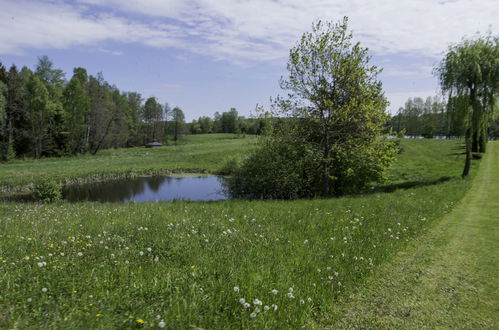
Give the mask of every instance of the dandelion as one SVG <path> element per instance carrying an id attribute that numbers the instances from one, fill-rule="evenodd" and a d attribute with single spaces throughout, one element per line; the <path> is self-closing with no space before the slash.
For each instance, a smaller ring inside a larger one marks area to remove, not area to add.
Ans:
<path id="1" fill-rule="evenodd" d="M 140 256 L 143 256 L 144 254 L 143 250 L 142 252 L 141 250 L 139 253 Z"/>
<path id="2" fill-rule="evenodd" d="M 37 263 L 38 267 L 44 267 L 46 264 L 46 262 L 39 262 Z"/>
<path id="3" fill-rule="evenodd" d="M 254 299 L 253 304 L 256 305 L 262 305 L 262 302 L 258 299 Z"/>
<path id="4" fill-rule="evenodd" d="M 304 304 L 305 302 L 302 298 L 300 301 L 300 304 Z"/>
<path id="5" fill-rule="evenodd" d="M 83 253 L 82 252 L 78 252 L 77 254 L 79 257 L 83 256 Z"/>
<path id="6" fill-rule="evenodd" d="M 274 289 L 270 292 L 274 295 L 277 295 L 278 294 L 278 290 Z"/>
<path id="7" fill-rule="evenodd" d="M 239 286 L 238 288 L 237 286 L 233 288 L 234 292 L 239 292 L 240 291 Z"/>
<path id="8" fill-rule="evenodd" d="M 274 311 L 277 311 L 278 310 L 278 306 L 276 304 L 272 304 L 271 307 L 271 309 L 272 307 Z"/>
<path id="9" fill-rule="evenodd" d="M 240 298 L 239 301 L 239 303 L 243 304 L 247 303 L 246 302 L 244 298 Z"/>
<path id="10" fill-rule="evenodd" d="M 136 323 L 141 324 L 145 323 L 144 322 L 144 320 L 142 319 L 138 319 L 137 318 Z"/>
<path id="11" fill-rule="evenodd" d="M 166 325 L 166 323 L 162 320 L 158 323 L 158 327 L 160 328 L 164 328 Z"/>
<path id="12" fill-rule="evenodd" d="M 97 312 L 96 317 L 101 317 L 104 315 L 100 313 L 98 313 Z"/>
<path id="13" fill-rule="evenodd" d="M 192 264 L 191 269 L 195 269 L 196 267 L 197 266 L 193 265 Z"/>
<path id="14" fill-rule="evenodd" d="M 290 299 L 294 299 L 295 298 L 292 293 L 293 292 L 289 292 L 287 295 Z"/>
<path id="15" fill-rule="evenodd" d="M 27 301 L 28 302 L 32 302 L 32 298 L 28 298 Z"/>
<path id="16" fill-rule="evenodd" d="M 147 251 L 150 252 L 152 251 L 152 248 L 148 247 L 150 248 L 147 248 Z"/>
<path id="17" fill-rule="evenodd" d="M 265 311 L 267 311 L 271 308 L 269 306 L 265 305 L 264 308 Z"/>
<path id="18" fill-rule="evenodd" d="M 44 287 L 45 288 L 43 288 L 40 290 L 45 293 L 49 290 L 48 289 Z"/>
<path id="19" fill-rule="evenodd" d="M 290 287 L 288 290 L 291 294 L 293 292 L 293 288 Z"/>
<path id="20" fill-rule="evenodd" d="M 245 309 L 249 308 L 251 305 L 248 303 L 244 303 L 243 306 Z"/>
<path id="21" fill-rule="evenodd" d="M 309 296 L 307 299 L 307 300 L 309 303 L 313 301 L 312 300 Z"/>
<path id="22" fill-rule="evenodd" d="M 309 241 L 306 239 L 305 241 L 304 239 L 304 244 L 308 244 Z"/>
<path id="23" fill-rule="evenodd" d="M 250 314 L 251 319 L 252 318 L 254 318 L 258 315 L 257 314 L 253 312 L 253 313 Z"/>

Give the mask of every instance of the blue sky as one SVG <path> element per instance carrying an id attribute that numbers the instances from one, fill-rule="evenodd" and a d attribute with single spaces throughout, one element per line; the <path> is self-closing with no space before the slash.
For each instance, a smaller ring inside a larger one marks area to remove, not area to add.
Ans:
<path id="1" fill-rule="evenodd" d="M 69 79 L 75 66 L 85 67 L 90 74 L 103 73 L 106 80 L 124 91 L 138 91 L 145 97 L 154 96 L 161 101 L 183 108 L 188 120 L 236 107 L 241 115 L 249 116 L 257 104 L 268 106 L 269 98 L 284 93 L 279 88 L 279 78 L 286 73 L 286 63 L 289 50 L 303 33 L 309 30 L 312 22 L 319 19 L 336 21 L 348 15 L 354 38 L 369 48 L 373 63 L 385 69 L 380 76 L 387 97 L 391 104 L 388 109 L 393 113 L 410 97 L 434 95 L 438 93 L 438 82 L 432 75 L 432 68 L 438 63 L 449 44 L 458 42 L 463 36 L 472 37 L 477 31 L 497 33 L 499 2 L 495 0 L 349 0 L 154 0 L 129 1 L 125 0 L 38 0 L 0 0 L 0 61 L 7 66 L 12 65 L 35 67 L 38 56 L 48 55 L 57 67 L 63 69 Z"/>

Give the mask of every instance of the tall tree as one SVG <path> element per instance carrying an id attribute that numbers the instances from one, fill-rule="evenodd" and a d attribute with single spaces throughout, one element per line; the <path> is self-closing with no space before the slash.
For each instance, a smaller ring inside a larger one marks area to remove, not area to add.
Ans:
<path id="1" fill-rule="evenodd" d="M 367 48 L 362 48 L 359 43 L 353 43 L 352 33 L 348 31 L 348 20 L 346 16 L 341 23 L 320 22 L 313 24 L 312 32 L 305 33 L 295 47 L 291 49 L 288 63 L 289 79 L 281 81 L 281 87 L 290 92 L 290 101 L 280 104 L 284 113 L 303 118 L 309 118 L 319 126 L 318 146 L 321 151 L 323 195 L 330 195 L 331 191 L 345 185 L 338 181 L 344 181 L 347 175 L 343 172 L 341 161 L 354 150 L 359 153 L 369 151 L 357 149 L 360 143 L 367 147 L 374 147 L 378 143 L 379 151 L 386 150 L 388 155 L 390 151 L 379 137 L 388 118 L 385 110 L 388 103 L 384 95 L 381 83 L 377 78 L 380 69 L 369 64 L 370 58 L 367 54 Z M 379 171 L 374 171 L 369 174 L 373 179 L 380 175 Z"/>
<path id="2" fill-rule="evenodd" d="M 36 158 L 40 158 L 45 147 L 44 142 L 47 137 L 49 122 L 51 119 L 50 108 L 48 107 L 49 97 L 47 89 L 38 76 L 33 76 L 32 79 L 28 85 L 28 93 L 27 104 L 28 116 L 30 123 L 34 147 L 34 155 Z"/>
<path id="3" fill-rule="evenodd" d="M 139 135 L 141 126 L 141 117 L 142 102 L 143 100 L 141 94 L 136 92 L 126 92 L 124 94 L 127 100 L 128 105 L 129 109 L 128 120 L 128 127 L 129 135 L 127 143 L 127 146 L 134 146 L 140 143 L 140 139 Z"/>
<path id="4" fill-rule="evenodd" d="M 172 111 L 172 118 L 174 126 L 174 134 L 173 139 L 175 143 L 179 140 L 178 139 L 179 135 L 183 132 L 183 130 L 185 123 L 185 116 L 183 112 L 179 107 L 175 107 Z"/>
<path id="5" fill-rule="evenodd" d="M 142 117 L 144 121 L 150 126 L 150 139 L 154 140 L 156 137 L 156 131 L 158 123 L 163 119 L 163 110 L 161 105 L 157 101 L 155 97 L 149 97 L 146 101 L 143 110 Z"/>
<path id="6" fill-rule="evenodd" d="M 281 87 L 287 91 L 289 98 L 279 98 L 275 101 L 271 135 L 257 151 L 249 157 L 236 172 L 228 187 L 238 195 L 251 195 L 255 197 L 286 198 L 338 195 L 358 191 L 371 182 L 380 180 L 383 176 L 383 171 L 391 162 L 395 152 L 393 144 L 381 135 L 388 117 L 385 111 L 387 103 L 383 93 L 381 82 L 377 80 L 378 68 L 369 64 L 367 49 L 352 41 L 352 34 L 348 32 L 347 21 L 346 17 L 341 23 L 319 22 L 312 25 L 312 32 L 306 33 L 290 51 L 288 65 L 289 77 L 281 82 Z"/>
<path id="7" fill-rule="evenodd" d="M 462 176 L 466 177 L 469 173 L 471 162 L 471 151 L 485 152 L 486 148 L 488 124 L 494 110 L 499 88 L 499 37 L 489 35 L 480 36 L 475 39 L 461 41 L 458 45 L 451 45 L 446 55 L 435 71 L 439 78 L 442 90 L 448 94 L 450 99 L 455 97 L 467 99 L 466 103 L 459 102 L 456 104 L 465 107 L 461 112 L 465 114 L 468 123 L 466 131 L 466 158 Z"/>
<path id="8" fill-rule="evenodd" d="M 87 151 L 88 147 L 85 143 L 85 136 L 88 128 L 87 125 L 87 118 L 89 110 L 90 102 L 87 85 L 88 85 L 88 77 L 85 69 L 81 68 L 75 68 L 73 76 L 64 89 L 63 98 L 63 102 L 65 113 L 65 129 L 67 136 L 65 149 L 72 154 L 83 153 Z"/>

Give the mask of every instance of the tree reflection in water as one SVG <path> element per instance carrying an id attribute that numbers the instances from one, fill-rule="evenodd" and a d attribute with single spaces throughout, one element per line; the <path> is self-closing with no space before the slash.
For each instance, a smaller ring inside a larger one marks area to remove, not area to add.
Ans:
<path id="1" fill-rule="evenodd" d="M 154 177 L 143 177 L 128 179 L 69 186 L 64 188 L 63 193 L 64 198 L 70 202 L 85 201 L 114 202 L 127 202 L 170 201 L 176 199 L 198 200 L 207 201 L 227 199 L 228 195 L 223 188 L 224 178 L 213 176 L 183 177 L 159 176 Z"/>

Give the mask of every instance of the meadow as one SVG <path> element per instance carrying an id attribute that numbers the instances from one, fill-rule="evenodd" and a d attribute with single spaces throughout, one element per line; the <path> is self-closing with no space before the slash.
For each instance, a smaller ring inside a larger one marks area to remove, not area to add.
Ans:
<path id="1" fill-rule="evenodd" d="M 217 202 L 190 202 L 113 204 L 109 203 L 66 203 L 48 204 L 4 202 L 0 204 L 0 328 L 130 328 L 155 327 L 172 329 L 195 328 L 280 328 L 321 327 L 334 306 L 370 277 L 376 277 L 380 267 L 437 223 L 463 197 L 472 181 L 459 179 L 463 164 L 462 141 L 402 140 L 403 151 L 387 174 L 387 181 L 360 195 L 339 198 L 287 201 L 261 201 L 229 200 Z M 108 150 L 97 156 L 17 162 L 0 166 L 1 184 L 11 187 L 30 184 L 43 175 L 58 180 L 99 177 L 112 174 L 163 171 L 218 172 L 228 155 L 240 157 L 253 147 L 252 138 L 240 139 L 220 135 L 216 137 L 191 137 L 182 145 L 160 149 Z"/>

